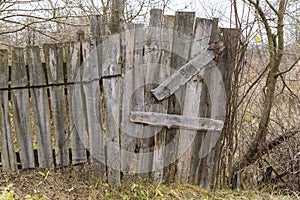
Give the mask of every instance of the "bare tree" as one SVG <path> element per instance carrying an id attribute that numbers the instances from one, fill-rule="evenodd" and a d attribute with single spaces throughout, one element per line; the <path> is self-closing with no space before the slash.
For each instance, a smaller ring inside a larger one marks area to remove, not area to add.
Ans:
<path id="1" fill-rule="evenodd" d="M 263 92 L 263 100 L 260 112 L 258 116 L 257 128 L 254 134 L 251 142 L 248 148 L 238 161 L 234 165 L 231 172 L 232 183 L 235 187 L 239 178 L 239 173 L 254 163 L 276 147 L 291 137 L 295 136 L 299 131 L 299 126 L 292 128 L 284 127 L 284 133 L 278 136 L 272 140 L 268 140 L 272 126 L 273 115 L 271 114 L 277 99 L 277 89 L 281 84 L 285 85 L 284 87 L 290 90 L 287 84 L 285 84 L 283 75 L 291 71 L 296 66 L 299 61 L 299 55 L 289 67 L 283 67 L 283 58 L 285 54 L 285 47 L 286 39 L 284 35 L 287 15 L 287 10 L 289 9 L 290 1 L 286 0 L 272 1 L 274 2 L 268 1 L 264 4 L 258 0 L 246 0 L 244 1 L 253 8 L 256 14 L 259 23 L 261 23 L 263 27 L 263 32 L 265 33 L 267 42 L 267 63 L 264 67 L 261 74 L 258 77 L 248 89 L 243 97 L 241 97 L 241 101 L 245 100 L 245 98 L 262 79 L 266 73 L 267 75 Z"/>

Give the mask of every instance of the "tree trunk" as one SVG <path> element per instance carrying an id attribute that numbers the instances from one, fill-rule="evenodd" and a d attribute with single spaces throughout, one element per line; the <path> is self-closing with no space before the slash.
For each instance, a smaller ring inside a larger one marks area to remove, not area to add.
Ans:
<path id="1" fill-rule="evenodd" d="M 259 15 L 265 28 L 267 35 L 269 47 L 269 62 L 266 67 L 270 70 L 267 79 L 266 86 L 266 94 L 265 99 L 263 105 L 263 111 L 262 111 L 258 130 L 253 141 L 250 146 L 247 152 L 243 155 L 242 159 L 235 164 L 232 171 L 231 176 L 232 187 L 236 187 L 237 176 L 238 172 L 242 171 L 248 166 L 252 164 L 260 158 L 268 149 L 268 145 L 266 141 L 266 137 L 268 132 L 268 128 L 272 106 L 275 98 L 275 94 L 280 65 L 284 50 L 284 44 L 283 27 L 284 15 L 286 7 L 287 0 L 280 0 L 279 7 L 276 12 L 277 18 L 277 28 L 276 32 L 278 37 L 276 38 L 272 32 L 271 26 L 268 21 L 267 17 L 258 1 L 255 2 L 251 0 L 248 0 L 253 6 Z"/>

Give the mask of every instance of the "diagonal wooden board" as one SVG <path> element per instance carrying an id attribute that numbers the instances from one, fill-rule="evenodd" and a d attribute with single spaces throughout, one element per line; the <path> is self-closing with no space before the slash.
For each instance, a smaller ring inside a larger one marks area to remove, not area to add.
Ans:
<path id="1" fill-rule="evenodd" d="M 138 123 L 142 123 L 155 126 L 164 126 L 168 128 L 180 128 L 190 130 L 202 130 L 209 131 L 207 130 L 216 131 L 221 131 L 223 127 L 224 123 L 223 121 L 206 118 L 197 117 L 193 117 L 178 115 L 165 114 L 165 113 L 146 112 L 132 111 L 130 114 L 130 120 L 133 122 Z"/>
<path id="2" fill-rule="evenodd" d="M 204 68 L 214 64 L 213 60 L 215 56 L 214 52 L 210 50 L 206 50 L 196 56 L 191 60 L 183 66 L 171 76 L 162 83 L 157 87 L 151 91 L 157 99 L 158 100 L 160 101 L 171 96 L 173 94 L 182 86 L 186 84 L 189 81 Z"/>

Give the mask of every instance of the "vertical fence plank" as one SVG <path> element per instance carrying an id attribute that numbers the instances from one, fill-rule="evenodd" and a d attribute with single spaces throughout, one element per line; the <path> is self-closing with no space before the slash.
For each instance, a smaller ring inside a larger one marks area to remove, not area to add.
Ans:
<path id="1" fill-rule="evenodd" d="M 148 30 L 146 34 L 145 55 L 145 63 L 146 67 L 145 78 L 145 88 L 144 86 L 145 94 L 144 100 L 145 102 L 145 111 L 148 112 L 157 111 L 162 109 L 155 98 L 151 93 L 151 89 L 155 88 L 159 83 L 159 77 L 161 53 L 161 39 L 160 37 L 163 19 L 162 10 L 158 9 L 152 9 L 150 12 L 150 22 Z M 153 167 L 157 164 L 156 160 L 154 161 L 153 159 L 159 159 L 154 157 L 154 139 L 156 135 L 160 134 L 161 128 L 152 126 L 144 126 L 142 145 L 141 151 L 144 159 L 138 159 L 141 161 L 142 167 L 147 174 L 143 175 L 146 177 L 152 173 Z M 156 169 L 155 176 L 160 176 L 160 170 Z"/>
<path id="2" fill-rule="evenodd" d="M 32 89 L 32 101 L 33 105 L 32 107 L 34 115 L 34 123 L 36 128 L 37 134 L 38 149 L 39 167 L 42 168 L 49 168 L 53 163 L 52 148 L 51 144 L 50 121 L 49 103 L 48 101 L 47 88 L 43 87 L 41 88 L 37 87 Z M 35 86 L 44 85 L 46 84 L 46 79 L 40 56 L 40 50 L 38 46 L 32 46 L 26 48 L 27 54 L 27 58 L 30 76 L 31 85 Z"/>
<path id="3" fill-rule="evenodd" d="M 159 64 L 156 69 L 153 69 L 152 73 L 157 75 L 154 80 L 157 84 L 162 83 L 166 78 L 170 76 L 170 73 L 172 50 L 173 30 L 174 26 L 175 16 L 164 16 L 161 19 L 161 27 L 157 27 L 162 30 L 158 33 L 158 38 L 156 38 L 160 40 L 160 57 L 157 62 Z M 165 152 L 166 128 L 164 127 L 161 131 L 157 132 L 154 137 L 153 164 L 152 168 L 153 172 L 153 177 L 154 181 L 163 181 L 163 175 L 164 167 L 171 163 L 165 162 L 164 157 Z M 150 110 L 154 112 L 167 113 L 168 107 L 168 101 L 167 99 L 157 103 L 156 98 L 154 101 L 155 107 Z"/>
<path id="4" fill-rule="evenodd" d="M 104 141 L 103 132 L 101 124 L 101 120 L 100 91 L 99 82 L 100 78 L 99 77 L 98 64 L 97 49 L 93 48 L 87 55 L 83 64 L 82 75 L 82 81 L 87 83 L 83 83 L 83 93 L 85 98 L 86 104 L 88 132 L 89 136 L 89 141 L 91 161 L 93 167 L 98 175 L 103 176 L 106 170 L 105 161 L 105 156 Z M 88 44 L 85 45 L 88 46 Z"/>
<path id="5" fill-rule="evenodd" d="M 14 147 L 10 122 L 8 104 L 8 91 L 6 90 L 2 90 L 4 91 L 0 91 L 0 134 L 1 136 L 2 164 L 3 169 L 15 171 L 16 169 L 16 164 Z M 8 86 L 9 75 L 8 58 L 8 51 L 6 50 L 1 49 L 0 52 L 0 72 L 1 70 L 0 79 L 0 88 L 7 88 Z"/>
<path id="6" fill-rule="evenodd" d="M 106 28 L 106 20 L 105 16 L 100 15 L 91 18 L 91 28 L 92 36 L 95 42 L 96 46 L 96 52 L 99 78 L 103 78 L 99 85 L 101 93 L 100 96 L 101 103 L 100 106 L 101 111 L 104 111 L 101 118 L 102 126 L 103 130 L 106 135 L 106 141 L 103 140 L 103 144 L 106 143 L 106 155 L 107 179 L 108 183 L 112 185 L 120 183 L 120 151 L 119 136 L 120 110 L 120 88 L 119 86 L 120 82 L 120 77 L 117 76 L 121 73 L 120 72 L 117 62 L 109 63 L 109 59 L 116 59 L 113 61 L 116 61 L 120 55 L 119 56 L 119 51 L 120 45 L 118 41 L 120 40 L 119 36 L 113 37 L 118 43 L 109 43 L 110 39 L 105 36 Z M 116 49 L 115 58 L 113 57 L 114 53 L 110 53 L 111 49 Z M 113 47 L 108 45 L 118 45 Z M 110 66 L 111 63 L 114 66 Z M 115 77 L 112 79 L 110 78 Z"/>
<path id="7" fill-rule="evenodd" d="M 199 184 L 204 188 L 208 179 L 208 175 L 206 175 L 206 170 L 212 166 L 205 162 L 206 158 L 210 155 L 209 151 L 210 141 L 211 135 L 214 133 L 205 131 L 205 132 L 199 130 L 195 140 L 193 154 L 191 161 L 190 175 L 189 182 L 193 184 Z M 210 118 L 212 113 L 212 101 L 211 103 L 213 93 L 217 92 L 216 88 L 212 88 L 211 76 L 212 68 L 214 67 L 209 67 L 204 70 L 203 78 L 204 78 L 203 90 L 201 95 L 200 106 L 200 116 Z M 210 25 L 209 44 L 213 43 L 213 42 L 218 40 L 218 31 L 218 20 L 215 19 L 211 21 Z M 218 132 L 215 133 L 218 134 Z"/>
<path id="8" fill-rule="evenodd" d="M 111 37 L 104 36 L 104 37 L 100 47 L 101 51 L 101 66 L 103 78 L 103 87 L 105 106 L 105 115 L 107 152 L 107 163 L 108 172 L 107 170 L 108 181 L 110 184 L 114 184 L 119 183 L 121 178 L 120 174 L 121 168 L 120 132 L 121 116 L 121 89 L 122 85 L 121 70 L 122 65 L 121 58 L 121 40 L 120 35 L 109 36 Z M 106 23 L 102 22 L 101 26 L 104 31 L 105 29 L 105 24 Z"/>
<path id="9" fill-rule="evenodd" d="M 62 85 L 50 87 L 50 92 L 51 110 L 53 118 L 54 123 L 55 139 L 55 159 L 57 167 L 67 166 L 69 165 L 68 142 L 67 120 L 66 115 L 66 105 L 64 91 L 65 87 Z M 44 44 L 43 46 L 45 58 L 46 65 L 47 79 L 49 84 L 60 84 L 64 83 L 63 55 L 63 48 L 62 44 Z"/>
<path id="10" fill-rule="evenodd" d="M 137 158 L 135 152 L 136 145 L 137 139 L 135 135 L 135 125 L 129 119 L 130 111 L 132 108 L 131 104 L 134 91 L 134 51 L 135 33 L 134 24 L 127 24 L 126 31 L 123 36 L 124 41 L 122 41 L 126 46 L 125 59 L 123 88 L 122 107 L 121 135 L 121 145 L 122 149 L 121 162 L 121 169 L 124 174 L 125 179 L 133 175 L 136 171 L 136 166 Z"/>
<path id="11" fill-rule="evenodd" d="M 177 153 L 179 157 L 177 164 L 176 177 L 176 182 L 183 183 L 187 183 L 188 181 L 190 172 L 192 155 L 194 146 L 194 140 L 198 131 L 192 131 L 181 129 L 180 134 Z M 186 116 L 195 117 L 200 117 L 199 114 L 200 97 L 201 97 L 203 77 L 203 69 L 200 73 L 187 83 L 187 85 L 183 105 L 183 111 L 182 115 Z M 204 50 L 208 48 L 212 27 L 212 20 L 203 19 L 197 18 L 196 20 L 194 32 L 194 38 L 193 43 L 191 49 L 191 58 L 198 55 Z"/>
<path id="12" fill-rule="evenodd" d="M 67 107 L 69 115 L 69 131 L 71 136 L 72 158 L 72 164 L 76 168 L 80 168 L 80 165 L 86 163 L 87 159 L 86 144 L 85 131 L 85 125 L 82 112 L 83 104 L 81 92 L 78 97 L 78 93 L 74 90 L 75 86 L 76 85 L 72 84 L 66 87 L 68 92 L 67 101 L 68 107 Z M 67 78 L 67 82 L 71 83 L 76 81 L 76 76 L 80 76 L 79 71 L 82 62 L 81 55 L 81 42 L 74 42 L 66 43 L 66 56 Z"/>
<path id="13" fill-rule="evenodd" d="M 135 24 L 134 31 L 134 59 L 133 68 L 134 66 L 133 73 L 133 78 L 132 82 L 133 86 L 132 94 L 130 98 L 131 102 L 129 107 L 130 111 L 144 111 L 144 81 L 145 71 L 143 55 L 144 51 L 145 37 L 145 30 L 143 24 Z M 144 171 L 140 168 L 143 161 L 143 155 L 141 151 L 142 141 L 143 140 L 142 136 L 144 132 L 142 124 L 132 124 L 132 130 L 133 136 L 136 138 L 134 146 L 134 152 L 130 152 L 137 154 L 136 158 L 135 169 L 136 173 L 140 173 Z"/>
<path id="14" fill-rule="evenodd" d="M 171 65 L 173 69 L 177 70 L 187 62 L 189 58 L 192 38 L 193 32 L 195 13 L 193 12 L 176 12 L 175 19 L 175 23 L 174 30 L 172 56 Z M 164 156 L 165 161 L 169 163 L 174 162 L 167 167 L 166 166 L 164 173 L 164 177 L 167 181 L 172 182 L 174 181 L 174 177 L 176 172 L 176 164 L 175 164 L 177 157 L 177 150 L 179 134 L 179 129 L 171 129 L 167 131 L 166 143 L 169 144 L 165 152 L 165 158 Z M 175 94 L 175 95 L 170 97 L 168 104 L 168 114 L 175 114 L 182 115 L 182 105 L 184 93 L 184 88 L 180 88 Z"/>
<path id="15" fill-rule="evenodd" d="M 31 123 L 30 115 L 29 102 L 29 94 L 28 89 L 21 89 L 19 90 L 12 90 L 11 93 L 12 102 L 13 110 L 13 114 L 15 126 L 16 135 L 17 135 L 19 149 L 21 162 L 23 169 L 34 168 L 35 166 L 34 155 L 33 151 Z M 28 86 L 28 79 L 25 65 L 24 60 L 24 53 L 23 48 L 14 48 L 12 55 L 12 61 L 11 84 L 12 87 L 24 87 Z"/>

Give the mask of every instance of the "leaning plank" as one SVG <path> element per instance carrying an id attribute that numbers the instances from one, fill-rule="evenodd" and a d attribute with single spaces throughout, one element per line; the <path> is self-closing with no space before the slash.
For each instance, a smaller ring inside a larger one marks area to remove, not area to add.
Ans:
<path id="1" fill-rule="evenodd" d="M 15 171 L 16 169 L 16 163 L 12 135 L 9 115 L 8 104 L 8 91 L 4 90 L 5 91 L 0 91 L 0 129 L 1 141 L 2 159 L 2 163 L 3 169 Z M 6 50 L 1 49 L 0 52 L 0 72 L 1 70 L 0 79 L 0 88 L 7 88 L 8 86 L 9 75 L 8 68 L 8 51 Z"/>
<path id="2" fill-rule="evenodd" d="M 34 88 L 30 91 L 32 91 L 32 98 L 34 118 L 35 125 L 37 133 L 38 156 L 39 160 L 39 168 L 49 168 L 53 163 L 50 127 L 50 115 L 48 98 L 47 93 L 47 88 L 43 87 L 41 88 Z M 40 56 L 40 50 L 38 46 L 32 46 L 26 48 L 28 65 L 29 69 L 30 77 L 32 77 L 30 81 L 33 86 L 46 85 L 46 79 Z"/>
<path id="3" fill-rule="evenodd" d="M 32 139 L 31 121 L 30 117 L 29 102 L 29 92 L 26 88 L 21 90 L 12 90 L 11 94 L 13 110 L 13 114 L 16 133 L 18 141 L 19 149 L 20 153 L 20 157 L 23 169 L 34 168 L 35 166 Z M 12 56 L 12 61 L 11 84 L 12 87 L 24 87 L 28 86 L 28 81 L 24 59 L 24 53 L 23 48 L 14 48 Z"/>
<path id="4" fill-rule="evenodd" d="M 169 97 L 177 91 L 180 87 L 184 85 L 203 69 L 208 66 L 212 61 L 213 63 L 214 56 L 214 52 L 210 50 L 205 50 L 197 55 L 166 80 L 156 88 L 150 91 L 152 91 L 152 92 L 158 100 L 162 100 Z"/>
<path id="5" fill-rule="evenodd" d="M 82 112 L 79 112 L 82 110 L 83 106 L 82 96 L 79 89 L 79 95 L 75 85 L 68 85 L 67 88 L 68 93 L 67 98 L 67 105 L 69 124 L 68 131 L 71 136 L 72 158 L 72 165 L 74 165 L 76 169 L 80 168 L 80 165 L 86 163 L 87 159 L 86 145 L 85 130 L 85 123 Z M 67 77 L 67 82 L 72 82 L 76 81 L 76 77 L 80 76 L 78 72 L 80 68 L 81 62 L 81 42 L 69 42 L 71 43 L 66 43 L 65 48 L 66 59 Z"/>
<path id="6" fill-rule="evenodd" d="M 50 87 L 50 92 L 51 110 L 53 118 L 54 123 L 55 139 L 55 159 L 57 167 L 65 166 L 69 166 L 68 143 L 68 139 L 67 134 L 68 134 L 66 126 L 67 126 L 66 113 L 66 105 L 64 91 L 65 87 L 62 85 L 58 86 Z M 43 46 L 46 64 L 47 78 L 49 84 L 59 84 L 64 83 L 63 55 L 63 48 L 62 44 L 45 44 Z"/>
<path id="7" fill-rule="evenodd" d="M 130 120 L 137 123 L 141 123 L 148 124 L 154 126 L 164 126 L 170 129 L 171 128 L 180 128 L 190 130 L 204 130 L 217 131 L 221 131 L 223 127 L 223 121 L 211 119 L 207 118 L 193 117 L 178 115 L 174 115 L 161 113 L 147 112 L 142 112 L 132 111 L 130 116 Z"/>
<path id="8" fill-rule="evenodd" d="M 178 148 L 177 156 L 179 157 L 176 168 L 177 170 L 175 181 L 179 183 L 187 183 L 188 181 L 191 162 L 192 153 L 194 145 L 194 141 L 197 131 L 188 130 L 180 129 L 180 134 Z M 204 81 L 202 77 L 204 70 L 201 70 L 199 74 L 186 84 L 186 89 L 184 101 L 183 106 L 183 116 L 199 117 L 199 112 L 200 100 L 202 89 L 202 85 Z M 191 49 L 191 57 L 200 53 L 208 46 L 210 39 L 211 32 L 212 28 L 212 20 L 196 18 L 194 33 L 194 37 Z"/>

